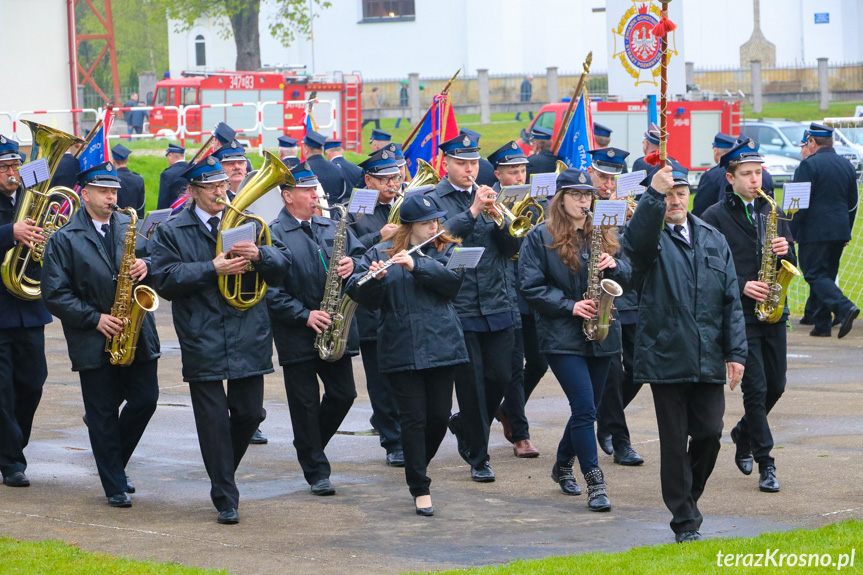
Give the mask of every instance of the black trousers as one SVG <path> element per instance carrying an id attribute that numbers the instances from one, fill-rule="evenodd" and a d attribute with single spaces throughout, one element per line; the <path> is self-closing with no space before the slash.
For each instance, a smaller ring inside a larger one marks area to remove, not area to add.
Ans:
<path id="1" fill-rule="evenodd" d="M 773 324 L 758 323 L 746 325 L 748 352 L 743 378 L 741 383 L 745 413 L 738 424 L 739 442 L 744 448 L 748 445 L 760 466 L 773 465 L 774 460 L 771 453 L 774 443 L 767 416 L 784 392 L 786 384 L 787 354 L 785 321 Z"/>
<path id="2" fill-rule="evenodd" d="M 363 365 L 369 397 L 373 412 L 369 422 L 378 431 L 381 445 L 388 454 L 402 449 L 398 407 L 386 375 L 379 373 L 376 339 L 368 341 L 361 341 L 360 346 Z"/>
<path id="3" fill-rule="evenodd" d="M 713 469 L 719 452 L 725 406 L 724 386 L 719 384 L 693 383 L 651 384 L 654 399 L 660 443 L 661 468 L 660 475 L 663 500 L 673 516 L 670 527 L 676 533 L 700 529 L 703 518 L 697 507 L 697 502 Z"/>
<path id="4" fill-rule="evenodd" d="M 263 404 L 263 374 L 228 381 L 226 391 L 222 381 L 190 382 L 190 392 L 200 448 L 207 473 L 211 481 L 211 500 L 218 511 L 238 508 L 239 494 L 235 481 L 235 473 L 248 447 L 250 439 L 260 424 L 267 417 Z"/>
<path id="5" fill-rule="evenodd" d="M 431 480 L 427 475 L 427 466 L 435 455 L 447 432 L 447 425 L 451 412 L 453 387 L 454 365 L 420 370 L 403 371 L 387 374 L 397 402 L 400 416 L 405 464 L 405 476 L 411 495 L 415 497 L 429 494 Z"/>
<path id="6" fill-rule="evenodd" d="M 283 366 L 285 385 L 294 436 L 294 444 L 305 479 L 311 485 L 321 479 L 329 478 L 331 471 L 324 449 L 343 421 L 356 397 L 356 391 L 350 357 L 344 356 L 336 362 L 329 362 L 317 358 L 303 362 Z M 318 376 L 323 384 L 324 392 L 321 398 Z"/>
<path id="7" fill-rule="evenodd" d="M 26 328 L 14 328 L 0 329 L 0 471 L 4 477 L 26 469 L 27 465 L 23 451 L 29 442 L 34 416 L 42 395 L 43 386 L 47 376 L 47 368 L 44 347 L 44 326 Z"/>
<path id="8" fill-rule="evenodd" d="M 614 449 L 618 450 L 631 445 L 630 437 L 624 411 L 641 389 L 642 385 L 633 382 L 633 362 L 636 330 L 638 324 L 622 324 L 622 356 L 618 358 L 613 358 L 604 390 L 597 411 L 597 426 L 598 434 L 611 434 Z"/>
<path id="9" fill-rule="evenodd" d="M 506 392 L 501 408 L 509 420 L 514 442 L 530 438 L 528 422 L 525 411 L 526 402 L 548 369 L 548 364 L 544 356 L 539 350 L 535 319 L 532 314 L 521 314 L 522 328 L 515 330 L 514 339 L 513 364 L 513 380 Z"/>
<path id="10" fill-rule="evenodd" d="M 127 487 L 125 468 L 156 409 L 159 393 L 157 374 L 158 359 L 134 363 L 127 367 L 108 365 L 96 369 L 80 371 L 79 374 L 90 442 L 104 492 L 107 497 L 126 492 Z"/>
<path id="11" fill-rule="evenodd" d="M 844 241 L 826 241 L 800 244 L 798 248 L 804 277 L 810 288 L 811 295 L 816 298 L 815 309 L 813 314 L 814 330 L 823 333 L 830 333 L 832 325 L 832 314 L 842 320 L 854 304 L 843 293 L 835 283 L 844 246 Z"/>
<path id="12" fill-rule="evenodd" d="M 468 444 L 470 465 L 475 468 L 479 468 L 489 460 L 488 451 L 488 441 L 490 424 L 510 382 L 512 373 L 512 357 L 514 342 L 514 328 L 510 327 L 494 332 L 465 331 L 464 335 L 470 363 L 458 365 L 455 369 L 455 388 L 460 410 L 457 424 L 463 430 Z"/>

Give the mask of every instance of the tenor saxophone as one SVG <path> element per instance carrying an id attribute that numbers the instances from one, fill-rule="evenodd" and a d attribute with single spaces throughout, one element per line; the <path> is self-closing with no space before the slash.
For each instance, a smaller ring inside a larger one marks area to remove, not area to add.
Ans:
<path id="1" fill-rule="evenodd" d="M 141 324 L 147 312 L 155 311 L 159 304 L 158 296 L 152 288 L 141 285 L 135 286 L 130 271 L 135 259 L 137 215 L 134 208 L 120 208 L 114 204 L 112 210 L 129 215 L 131 219 L 124 238 L 123 252 L 120 269 L 117 276 L 117 285 L 114 303 L 110 315 L 123 321 L 123 327 L 118 334 L 107 339 L 105 351 L 110 354 L 110 363 L 114 365 L 129 366 L 134 360 Z"/>
<path id="2" fill-rule="evenodd" d="M 592 299 L 596 305 L 597 313 L 591 318 L 585 319 L 583 325 L 583 331 L 587 339 L 598 343 L 605 340 L 609 331 L 614 298 L 623 295 L 623 290 L 618 283 L 610 279 L 603 279 L 603 271 L 599 269 L 600 258 L 602 253 L 602 231 L 600 226 L 594 224 L 590 237 L 591 251 L 588 270 L 588 287 L 583 299 Z M 585 214 L 592 218 L 593 214 L 586 209 Z"/>
<path id="3" fill-rule="evenodd" d="M 771 212 L 767 219 L 764 241 L 762 248 L 761 266 L 757 280 L 768 284 L 769 294 L 763 302 L 756 303 L 755 313 L 758 320 L 767 323 L 775 323 L 779 321 L 784 310 L 788 287 L 793 279 L 803 274 L 792 264 L 786 260 L 779 260 L 778 256 L 773 252 L 772 241 L 777 235 L 778 218 L 777 213 L 777 204 L 771 197 L 760 189 L 755 189 L 756 194 L 766 200 L 771 206 Z M 780 263 L 782 268 L 777 269 Z"/>

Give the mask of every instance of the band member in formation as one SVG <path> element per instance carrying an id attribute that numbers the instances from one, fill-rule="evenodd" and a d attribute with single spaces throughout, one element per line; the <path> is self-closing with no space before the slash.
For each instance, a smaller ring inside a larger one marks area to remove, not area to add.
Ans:
<path id="1" fill-rule="evenodd" d="M 653 167 L 645 161 L 645 157 L 651 153 L 659 150 L 660 136 L 660 128 L 655 124 L 651 123 L 650 126 L 643 136 L 642 148 L 644 155 L 633 162 L 632 172 L 644 170 L 649 174 L 653 171 Z M 667 159 L 668 164 L 672 165 L 675 169 L 683 169 L 676 160 L 669 156 Z"/>
<path id="2" fill-rule="evenodd" d="M 506 289 L 511 305 L 514 327 L 514 350 L 512 356 L 512 375 L 502 403 L 494 415 L 504 426 L 504 435 L 513 445 L 514 454 L 521 458 L 536 458 L 540 453 L 530 442 L 529 424 L 525 414 L 525 403 L 547 369 L 547 364 L 537 349 L 535 323 L 518 287 L 517 259 L 507 261 Z M 488 161 L 493 165 L 495 180 L 493 190 L 499 193 L 502 187 L 525 184 L 527 158 L 516 143 L 512 140 L 488 156 Z M 531 216 L 536 222 L 539 212 L 534 209 Z M 541 199 L 543 210 L 548 208 L 547 200 Z M 525 366 L 526 355 L 530 358 Z M 526 353 L 528 343 L 531 349 Z"/>
<path id="3" fill-rule="evenodd" d="M 382 311 L 377 333 L 381 342 L 378 348 L 379 366 L 391 384 L 399 408 L 405 461 L 405 476 L 418 516 L 434 515 L 427 468 L 445 436 L 451 409 L 455 365 L 467 363 L 468 357 L 458 317 L 451 301 L 458 295 L 464 273 L 445 269 L 457 241 L 445 233 L 412 254 L 407 252 L 434 238 L 440 228 L 439 218 L 446 216 L 427 196 L 416 193 L 404 200 L 400 210 L 400 225 L 388 234 L 387 239 L 367 252 L 355 271 L 347 290 L 363 304 Z M 391 265 L 361 287 L 357 282 L 369 271 L 377 271 L 386 265 Z"/>
<path id="4" fill-rule="evenodd" d="M 495 168 L 491 162 L 486 158 L 480 157 L 478 161 L 478 172 L 475 180 L 477 186 L 493 186 L 497 181 L 495 174 Z M 480 133 L 470 129 L 462 128 L 459 132 L 460 135 L 467 135 L 472 139 L 476 141 L 478 146 L 482 136 Z"/>
<path id="5" fill-rule="evenodd" d="M 820 304 L 817 304 L 817 299 L 810 291 L 806 301 L 803 314 L 799 321 L 800 325 L 814 325 L 813 317 L 817 314 L 816 307 L 820 307 Z M 801 158 L 805 159 L 811 155 L 811 147 L 809 139 L 810 135 L 808 130 L 804 130 L 801 142 L 799 143 L 801 150 Z M 841 323 L 841 319 L 833 317 L 832 325 L 834 326 Z"/>
<path id="6" fill-rule="evenodd" d="M 369 143 L 370 143 L 372 153 L 384 147 L 388 146 L 391 143 L 392 135 L 380 129 L 376 128 L 372 130 Z"/>
<path id="7" fill-rule="evenodd" d="M 399 188 L 403 189 L 406 187 L 407 183 L 406 183 L 409 178 L 409 174 L 407 170 L 407 163 L 403 152 L 402 145 L 397 143 L 391 143 L 389 148 L 395 155 L 396 163 L 399 170 L 401 184 Z"/>
<path id="8" fill-rule="evenodd" d="M 278 284 L 290 268 L 291 255 L 276 238 L 270 246 L 258 246 L 251 241 L 234 244 L 231 258 L 225 253 L 216 253 L 216 244 L 224 208 L 217 200 L 224 201 L 228 190 L 227 175 L 215 158 L 211 155 L 190 167 L 184 176 L 190 183 L 191 204 L 175 217 L 159 226 L 150 242 L 154 283 L 159 295 L 172 302 L 173 319 L 181 349 L 183 379 L 188 382 L 201 452 L 211 483 L 211 500 L 219 512 L 218 523 L 237 524 L 239 495 L 235 480 L 235 473 L 258 426 L 267 416 L 263 406 L 263 375 L 272 372 L 272 338 L 265 304 L 261 302 L 244 311 L 237 310 L 226 301 L 219 289 L 218 277 L 242 274 L 249 262 L 269 285 Z M 227 393 L 222 385 L 227 379 Z"/>
<path id="9" fill-rule="evenodd" d="M 212 155 L 226 173 L 229 188 L 227 192 L 228 199 L 232 200 L 239 190 L 240 185 L 245 178 L 248 172 L 247 159 L 244 148 L 241 143 L 236 140 L 232 140 L 215 151 Z"/>
<path id="10" fill-rule="evenodd" d="M 278 153 L 279 159 L 284 161 L 287 158 L 298 158 L 298 147 L 299 141 L 293 138 L 286 136 L 280 136 L 277 138 L 278 144 Z"/>
<path id="11" fill-rule="evenodd" d="M 713 158 L 716 165 L 709 169 L 701 175 L 693 203 L 692 214 L 699 217 L 711 206 L 718 202 L 717 197 L 724 194 L 727 185 L 725 168 L 721 163 L 721 158 L 737 145 L 736 139 L 732 136 L 720 132 L 715 135 L 712 145 L 713 149 Z"/>
<path id="12" fill-rule="evenodd" d="M 189 168 L 189 163 L 185 161 L 185 148 L 169 142 L 166 152 L 169 167 L 162 171 L 160 175 L 159 194 L 157 204 L 157 209 L 162 209 L 169 208 L 174 201 L 185 193 L 188 183 L 181 175 Z"/>
<path id="13" fill-rule="evenodd" d="M 53 234 L 47 246 L 43 267 L 42 290 L 47 309 L 61 320 L 73 370 L 79 373 L 90 442 L 104 492 L 111 507 L 129 507 L 133 504 L 127 494 L 136 492 L 125 469 L 156 408 L 158 397 L 157 367 L 160 345 L 153 316 L 147 313 L 141 323 L 133 362 L 127 366 L 110 363 L 105 341 L 123 332 L 129 318 L 112 315 L 119 281 L 129 286 L 148 279 L 148 261 L 137 259 L 128 267 L 128 276 L 123 278 L 126 237 L 130 221 L 128 215 L 113 213 L 121 183 L 113 165 L 107 161 L 80 174 L 82 208 L 71 217 L 69 223 Z"/>
<path id="14" fill-rule="evenodd" d="M 44 326 L 53 320 L 44 305 L 42 299 L 25 300 L 14 297 L 0 281 L 0 468 L 4 484 L 13 487 L 25 487 L 31 484 L 25 473 L 27 462 L 23 452 L 29 441 L 34 416 L 42 395 L 43 386 L 47 377 L 47 366 L 45 357 Z M 44 241 L 41 228 L 26 220 L 16 222 L 17 211 L 28 207 L 21 207 L 20 201 L 23 191 L 19 169 L 21 162 L 17 143 L 0 134 L 0 262 L 17 243 L 30 248 Z"/>
<path id="15" fill-rule="evenodd" d="M 344 152 L 341 140 L 327 140 L 324 145 L 324 154 L 327 160 L 336 165 L 342 169 L 343 177 L 347 184 L 349 193 L 354 188 L 358 188 L 362 187 L 363 177 L 363 170 L 359 167 L 349 161 L 343 156 Z"/>
<path id="16" fill-rule="evenodd" d="M 594 122 L 593 125 L 594 135 L 594 139 L 597 149 L 610 148 L 611 146 L 611 137 L 613 130 L 601 124 Z M 622 173 L 627 173 L 628 169 L 625 161 L 622 166 Z"/>
<path id="17" fill-rule="evenodd" d="M 280 364 L 283 368 L 285 385 L 298 459 L 313 495 L 332 495 L 336 492 L 330 481 L 331 468 L 324 449 L 347 414 L 356 396 L 351 360 L 357 353 L 359 336 L 355 321 L 342 327 L 350 332 L 343 357 L 333 362 L 322 360 L 315 346 L 316 335 L 331 325 L 331 318 L 320 308 L 325 295 L 329 267 L 335 265 L 341 278 L 348 278 L 354 270 L 354 258 L 361 257 L 365 250 L 349 229 L 345 230 L 346 256 L 338 261 L 332 261 L 337 222 L 315 214 L 318 180 L 307 161 L 291 169 L 296 185 L 282 189 L 284 208 L 270 225 L 272 236 L 286 245 L 293 255 L 293 263 L 283 281 L 269 283 L 267 302 Z M 318 376 L 323 384 L 324 391 L 322 400 Z"/>
<path id="18" fill-rule="evenodd" d="M 660 442 L 660 476 L 664 501 L 673 516 L 670 524 L 678 543 L 701 540 L 699 531 L 703 518 L 696 506 L 719 453 L 725 403 L 724 384 L 728 376 L 733 390 L 741 382 L 747 355 L 745 328 L 734 262 L 723 234 L 687 213 L 690 190 L 686 174 L 665 166 L 653 175 L 622 237 L 622 247 L 633 268 L 633 285 L 640 285 L 639 319 L 640 327 L 636 335 L 634 365 L 634 383 L 650 383 L 654 399 Z"/>
<path id="19" fill-rule="evenodd" d="M 741 386 L 745 414 L 730 433 L 736 445 L 735 463 L 746 476 L 753 472 L 753 459 L 759 464 L 759 490 L 766 492 L 779 492 L 779 483 L 776 477 L 774 459 L 771 453 L 774 443 L 767 416 L 785 390 L 787 360 L 786 336 L 787 308 L 771 323 L 760 321 L 756 314 L 756 305 L 765 301 L 770 292 L 770 286 L 759 278 L 759 271 L 764 271 L 762 252 L 769 234 L 773 235 L 770 250 L 775 256 L 796 265 L 796 259 L 789 247 L 793 241 L 784 213 L 756 193 L 760 188 L 763 157 L 755 151 L 751 141 L 734 146 L 721 160 L 722 167 L 727 170 L 725 200 L 708 208 L 702 218 L 723 233 L 731 250 L 741 292 L 740 296 L 746 327 L 748 354 Z M 774 274 L 784 269 L 776 260 L 773 265 Z"/>
<path id="20" fill-rule="evenodd" d="M 615 299 L 614 304 L 617 311 L 617 321 L 621 329 L 621 355 L 612 358 L 605 386 L 597 407 L 597 440 L 601 449 L 607 454 L 612 455 L 615 463 L 627 466 L 642 465 L 643 459 L 632 447 L 624 410 L 640 391 L 641 385 L 633 382 L 633 364 L 634 344 L 638 318 L 638 290 L 631 289 Z M 593 186 L 597 187 L 597 193 L 600 199 L 617 199 L 616 176 L 625 172 L 625 160 L 629 153 L 617 148 L 603 148 L 591 151 L 591 165 L 588 169 Z"/>
<path id="21" fill-rule="evenodd" d="M 51 179 L 49 189 L 57 186 L 61 186 L 73 189 L 78 185 L 78 174 L 81 169 L 79 161 L 75 155 L 81 148 L 84 144 L 75 142 L 66 152 L 61 158 L 57 167 L 51 175 Z M 24 162 L 27 158 L 21 158 L 20 162 Z"/>
<path id="22" fill-rule="evenodd" d="M 532 174 L 556 172 L 556 165 L 559 158 L 551 150 L 553 131 L 549 129 L 540 127 L 535 125 L 530 132 L 530 139 L 533 153 L 528 158 L 528 164 L 526 174 L 528 181 Z"/>
<path id="23" fill-rule="evenodd" d="M 137 173 L 131 171 L 128 167 L 128 160 L 132 151 L 121 144 L 117 144 L 111 150 L 112 157 L 121 186 L 117 194 L 117 205 L 121 208 L 131 207 L 135 209 L 139 218 L 143 218 L 145 209 L 146 197 L 145 184 L 143 178 Z"/>
<path id="24" fill-rule="evenodd" d="M 512 305 L 506 291 L 507 261 L 518 253 L 521 240 L 513 237 L 505 227 L 498 227 L 483 210 L 495 203 L 496 193 L 489 187 L 475 187 L 474 180 L 477 174 L 479 153 L 478 143 L 467 135 L 460 135 L 439 145 L 439 149 L 444 155 L 443 165 L 448 174 L 429 195 L 448 217 L 444 225 L 452 235 L 463 239 L 463 245 L 485 247 L 484 252 L 477 267 L 466 271 L 464 282 L 454 302 L 464 333 L 470 363 L 456 367 L 455 384 L 460 412 L 452 416 L 449 426 L 458 441 L 459 453 L 471 467 L 471 478 L 478 482 L 492 482 L 495 476 L 489 464 L 488 445 L 490 424 L 511 381 L 514 329 Z"/>
<path id="25" fill-rule="evenodd" d="M 535 227 L 528 235 L 519 257 L 520 284 L 524 297 L 535 312 L 540 348 L 569 400 L 571 414 L 558 447 L 556 461 L 552 468 L 552 477 L 566 495 L 580 495 L 573 471 L 573 458 L 577 458 L 588 488 L 588 506 L 591 511 L 609 511 L 611 506 L 598 460 L 593 428 L 596 410 L 612 359 L 621 356 L 620 322 L 612 322 L 607 338 L 598 342 L 588 340 L 583 333 L 584 320 L 594 317 L 599 312 L 597 303 L 586 297 L 593 270 L 589 269 L 594 234 L 601 234 L 602 253 L 598 259 L 597 269 L 624 286 L 628 286 L 631 266 L 624 260 L 615 258 L 619 247 L 616 229 L 598 229 L 586 218 L 596 190 L 586 172 L 570 168 L 558 175 L 555 198 L 551 204 L 549 219 Z"/>
<path id="26" fill-rule="evenodd" d="M 404 465 L 398 409 L 388 379 L 379 372 L 378 359 L 378 326 L 380 322 L 380 311 L 360 304 L 355 313 L 360 337 L 360 347 L 368 392 L 372 410 L 371 424 L 378 431 L 381 445 L 386 451 L 387 465 L 399 467 Z M 365 188 L 379 192 L 373 214 L 349 214 L 350 227 L 366 250 L 381 242 L 383 237 L 395 231 L 397 224 L 388 223 L 394 199 L 400 187 L 401 179 L 392 148 L 394 144 L 372 153 L 361 165 L 364 174 Z"/>
<path id="27" fill-rule="evenodd" d="M 303 156 L 320 183 L 327 198 L 329 205 L 345 202 L 349 199 L 350 187 L 341 168 L 327 160 L 323 153 L 323 147 L 326 141 L 326 137 L 310 129 L 303 140 Z"/>
<path id="28" fill-rule="evenodd" d="M 801 162 L 794 174 L 794 182 L 811 182 L 810 207 L 797 213 L 791 223 L 791 228 L 799 247 L 800 262 L 816 310 L 812 318 L 814 325 L 811 336 L 830 337 L 833 317 L 840 322 L 838 337 L 842 338 L 848 334 L 860 310 L 842 291 L 835 283 L 843 250 L 850 240 L 857 211 L 858 197 L 855 172 L 849 162 L 835 152 L 832 128 L 814 122 L 809 126 L 808 150 L 809 156 Z"/>

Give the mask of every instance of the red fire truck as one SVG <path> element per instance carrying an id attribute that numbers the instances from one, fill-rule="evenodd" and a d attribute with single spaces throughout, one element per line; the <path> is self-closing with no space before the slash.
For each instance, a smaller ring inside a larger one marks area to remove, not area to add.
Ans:
<path id="1" fill-rule="evenodd" d="M 313 109 L 313 116 L 323 135 L 343 139 L 346 149 L 361 153 L 361 98 L 362 81 L 359 74 L 343 74 L 339 72 L 314 76 L 301 73 L 287 72 L 184 72 L 181 78 L 161 80 L 157 83 L 152 105 L 156 107 L 149 114 L 149 132 L 155 134 L 175 134 L 178 129 L 178 106 L 187 107 L 184 124 L 186 137 L 197 142 L 201 141 L 202 136 L 211 132 L 218 122 L 225 122 L 238 131 L 240 137 L 248 138 L 252 144 L 273 147 L 277 145 L 276 137 L 283 135 L 299 138 L 304 134 L 305 109 L 302 103 L 315 91 L 318 102 Z M 258 103 L 270 102 L 262 107 L 260 120 L 258 116 Z M 264 126 L 260 133 L 256 126 Z"/>

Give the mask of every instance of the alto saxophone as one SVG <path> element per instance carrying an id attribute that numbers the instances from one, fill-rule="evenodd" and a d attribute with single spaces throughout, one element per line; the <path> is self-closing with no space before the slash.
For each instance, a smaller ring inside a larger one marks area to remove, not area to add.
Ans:
<path id="1" fill-rule="evenodd" d="M 331 322 L 329 326 L 316 336 L 314 346 L 322 360 L 334 362 L 338 360 L 343 356 L 350 330 L 350 326 L 358 303 L 343 293 L 343 282 L 338 273 L 338 262 L 345 257 L 346 251 L 347 229 L 347 210 L 342 204 L 335 204 L 329 208 L 338 211 L 340 216 L 335 235 L 332 256 L 329 263 L 323 299 L 319 309 L 327 313 Z"/>
<path id="2" fill-rule="evenodd" d="M 142 285 L 134 286 L 134 281 L 131 277 L 130 270 L 135 261 L 137 213 L 133 208 L 120 208 L 114 204 L 112 210 L 129 215 L 131 219 L 124 238 L 123 252 L 120 269 L 118 273 L 115 299 L 110 315 L 123 321 L 123 327 L 118 334 L 107 339 L 105 351 L 110 354 L 110 363 L 114 365 L 129 366 L 134 360 L 141 324 L 147 312 L 155 311 L 159 304 L 158 296 L 152 288 Z"/>
<path id="3" fill-rule="evenodd" d="M 596 315 L 589 319 L 585 319 L 583 325 L 583 331 L 587 339 L 599 343 L 605 340 L 608 335 L 614 298 L 623 295 L 623 290 L 618 283 L 610 279 L 603 279 L 603 272 L 599 269 L 600 259 L 602 252 L 602 231 L 600 226 L 594 225 L 590 237 L 590 257 L 588 271 L 588 287 L 583 297 L 592 300 L 598 309 Z M 585 215 L 593 218 L 593 213 L 584 208 Z"/>
<path id="4" fill-rule="evenodd" d="M 787 294 L 787 290 L 793 278 L 803 274 L 787 260 L 779 260 L 778 256 L 773 252 L 772 242 L 777 236 L 778 219 L 776 202 L 760 189 L 755 189 L 756 194 L 766 200 L 771 206 L 771 212 L 767 219 L 764 241 L 762 248 L 761 266 L 758 276 L 758 281 L 766 283 L 769 289 L 769 294 L 763 302 L 756 303 L 755 313 L 758 320 L 767 323 L 775 323 L 779 321 L 783 313 Z M 776 269 L 781 262 L 781 269 Z"/>

